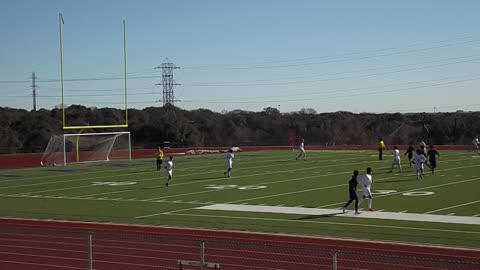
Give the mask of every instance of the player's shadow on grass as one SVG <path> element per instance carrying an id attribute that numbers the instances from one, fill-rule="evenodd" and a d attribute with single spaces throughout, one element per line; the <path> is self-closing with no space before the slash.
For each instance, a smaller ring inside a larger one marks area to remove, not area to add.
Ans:
<path id="1" fill-rule="evenodd" d="M 318 219 L 323 218 L 334 217 L 340 214 L 343 214 L 340 212 L 336 212 L 332 213 L 319 215 L 309 215 L 302 217 L 294 219 L 292 220 L 303 220 Z"/>

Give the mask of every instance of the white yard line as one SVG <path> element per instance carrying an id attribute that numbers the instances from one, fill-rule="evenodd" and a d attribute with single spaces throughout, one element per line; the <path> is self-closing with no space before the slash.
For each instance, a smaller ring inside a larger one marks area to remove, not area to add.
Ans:
<path id="1" fill-rule="evenodd" d="M 246 199 L 239 200 L 227 202 L 224 203 L 228 204 L 232 204 L 246 202 L 259 199 L 274 197 L 282 196 L 307 192 L 319 190 L 345 186 L 345 184 L 338 184 L 340 185 L 335 185 L 313 189 L 303 190 L 277 194 L 263 196 Z M 437 187 L 450 185 L 454 185 L 459 183 L 475 181 L 480 179 L 480 178 L 471 179 L 454 182 L 433 186 L 426 187 L 404 191 L 383 195 L 377 197 L 382 197 L 389 196 L 406 192 L 409 192 Z M 155 216 L 159 215 L 175 213 L 185 211 L 192 210 L 196 208 L 188 208 L 173 211 L 161 212 L 142 216 L 138 216 L 135 218 L 142 218 Z M 213 191 L 219 191 L 218 189 Z M 323 208 L 327 206 L 321 206 Z M 334 205 L 339 203 L 335 203 Z M 173 195 L 176 196 L 178 195 Z"/>
<path id="2" fill-rule="evenodd" d="M 247 212 L 266 213 L 293 214 L 301 215 L 322 216 L 333 216 L 357 218 L 382 219 L 389 220 L 414 221 L 461 224 L 480 225 L 480 218 L 467 216 L 458 216 L 422 214 L 406 213 L 384 212 L 371 212 L 367 211 L 357 215 L 352 211 L 343 214 L 342 211 L 331 209 L 305 208 L 297 207 L 287 207 L 265 206 L 251 205 L 225 204 L 215 204 L 195 208 L 201 210 L 210 210 L 233 211 Z"/>
<path id="3" fill-rule="evenodd" d="M 470 202 L 462 204 L 452 206 L 444 208 L 434 210 L 423 213 L 425 214 L 429 214 L 442 211 L 445 210 L 451 209 L 459 207 L 473 204 L 478 203 L 480 202 L 480 200 L 478 200 L 476 201 Z"/>

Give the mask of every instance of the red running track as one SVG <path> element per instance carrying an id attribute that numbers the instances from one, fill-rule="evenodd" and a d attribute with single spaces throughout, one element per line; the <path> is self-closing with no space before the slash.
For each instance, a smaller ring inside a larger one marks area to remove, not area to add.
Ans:
<path id="1" fill-rule="evenodd" d="M 420 269 L 424 270 L 445 269 L 480 269 L 480 249 L 473 249 L 368 241 L 351 240 L 315 237 L 217 230 L 181 228 L 158 226 L 128 225 L 98 223 L 0 218 L 0 269 L 16 270 L 33 269 L 43 270 L 52 269 L 88 269 L 89 262 L 88 235 L 92 235 L 93 268 L 101 270 L 152 269 L 179 269 L 178 260 L 200 261 L 200 240 L 205 241 L 205 261 L 220 264 L 220 269 L 230 269 L 239 270 L 256 269 L 261 270 L 332 269 L 332 250 L 337 250 L 337 269 Z M 447 260 L 467 262 L 463 264 L 448 263 Z M 191 267 L 183 269 L 195 269 Z"/>

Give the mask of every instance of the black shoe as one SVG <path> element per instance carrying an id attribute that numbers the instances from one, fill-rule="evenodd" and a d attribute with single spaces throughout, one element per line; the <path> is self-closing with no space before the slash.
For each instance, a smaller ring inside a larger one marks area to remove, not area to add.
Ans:
<path id="1" fill-rule="evenodd" d="M 169 183 L 168 182 L 164 185 L 167 187 L 168 187 Z"/>

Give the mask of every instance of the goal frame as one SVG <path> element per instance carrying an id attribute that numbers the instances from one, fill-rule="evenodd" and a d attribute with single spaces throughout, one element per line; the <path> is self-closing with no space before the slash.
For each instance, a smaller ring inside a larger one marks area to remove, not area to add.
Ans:
<path id="1" fill-rule="evenodd" d="M 127 135 L 128 145 L 128 160 L 132 160 L 131 139 L 131 134 L 129 131 L 123 132 L 111 132 L 89 133 L 76 133 L 59 135 L 62 136 L 63 144 L 63 150 L 62 148 L 63 156 L 63 164 L 65 167 L 68 163 L 67 162 L 67 137 L 73 137 L 77 136 L 77 139 L 75 145 L 75 154 L 78 161 L 79 153 L 79 138 L 82 136 L 86 136 L 107 135 Z M 107 157 L 109 156 L 111 152 L 114 145 L 113 143 L 111 147 L 108 151 Z"/>

